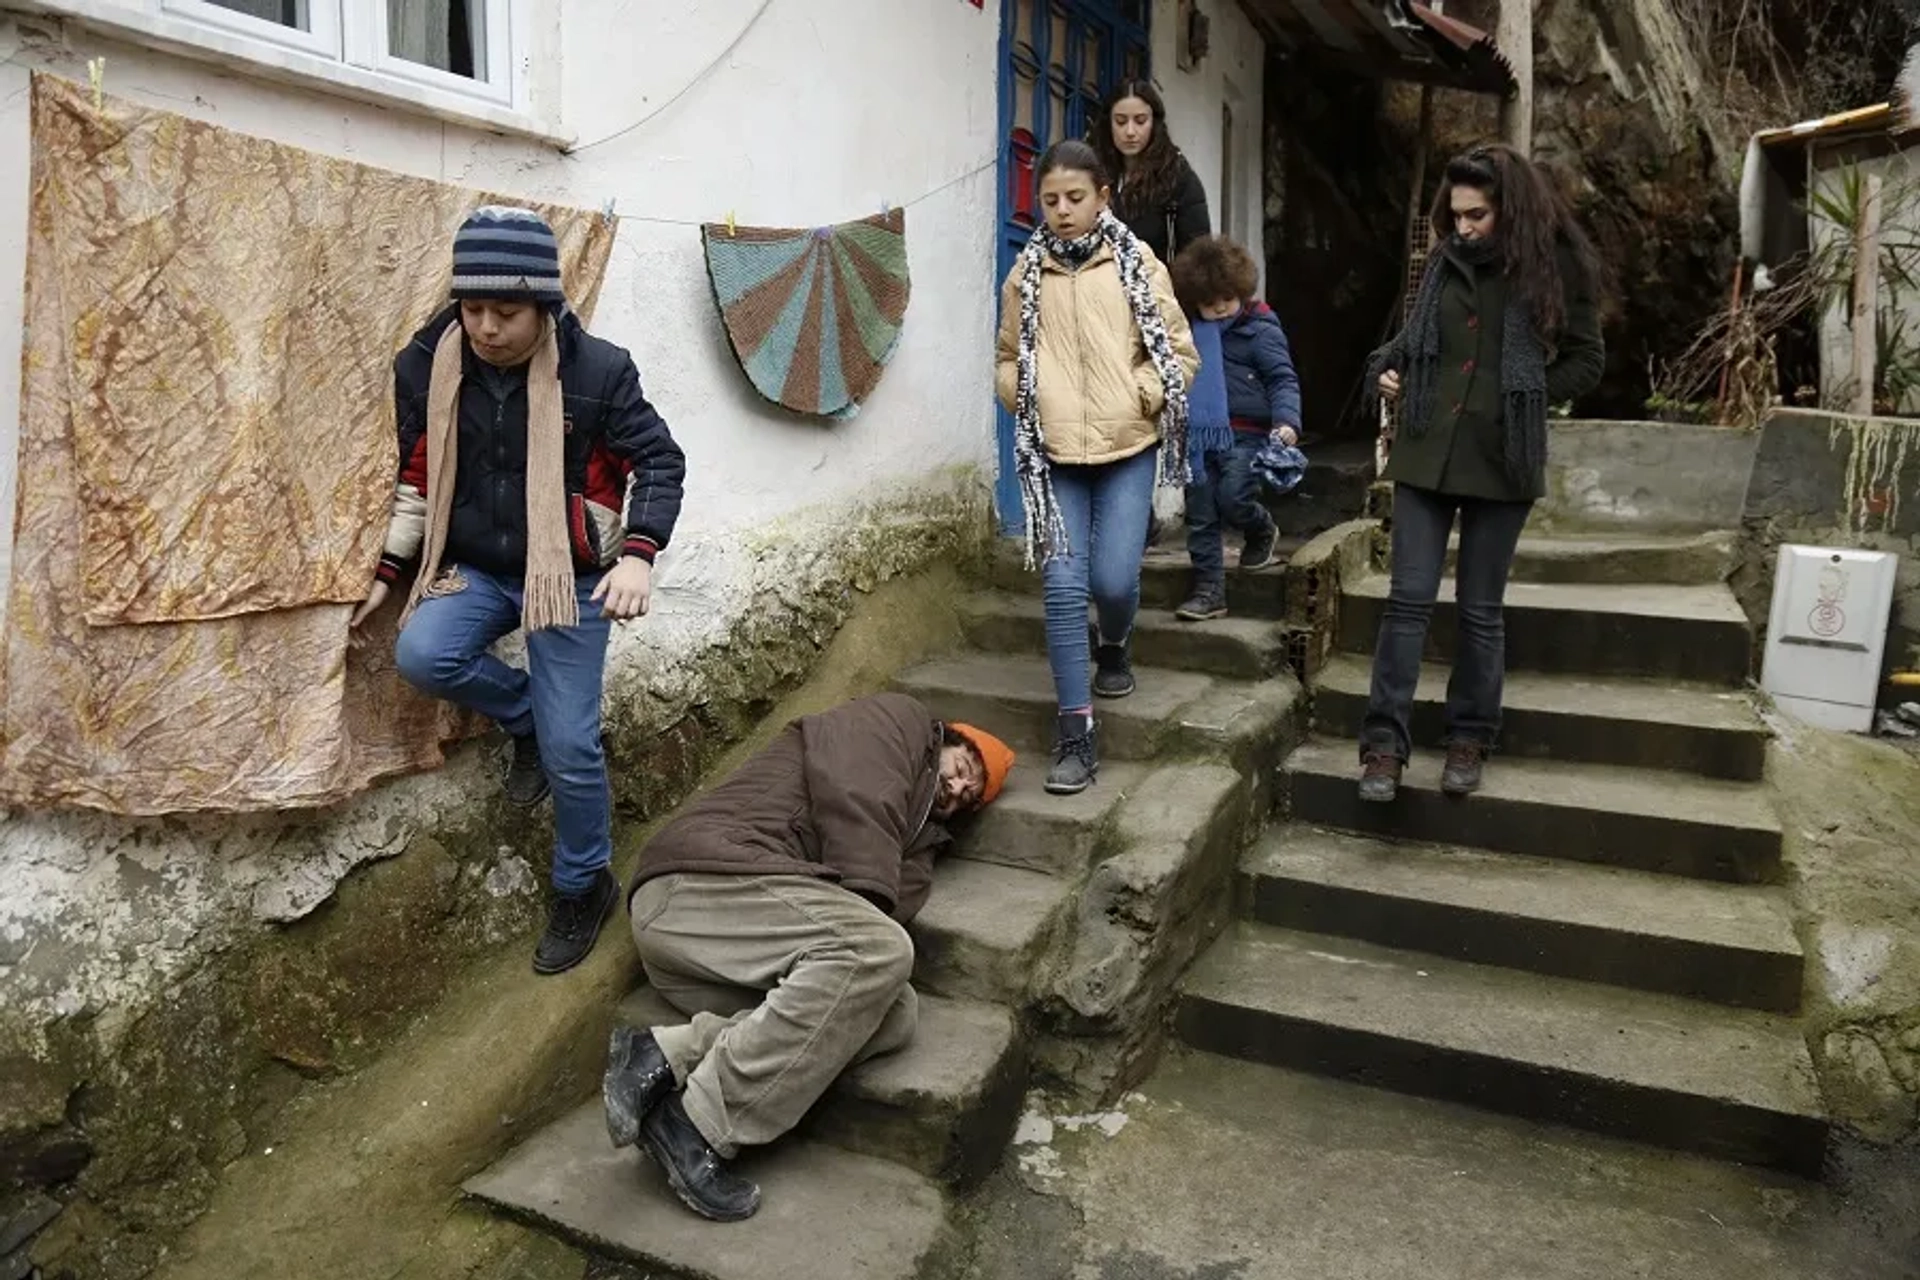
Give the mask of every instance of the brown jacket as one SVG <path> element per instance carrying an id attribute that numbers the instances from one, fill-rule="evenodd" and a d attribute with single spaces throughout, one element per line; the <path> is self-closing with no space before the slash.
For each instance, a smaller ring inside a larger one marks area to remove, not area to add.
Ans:
<path id="1" fill-rule="evenodd" d="M 1048 256 L 1042 269 L 1038 347 L 1038 394 L 1041 431 L 1050 461 L 1065 464 L 1099 464 L 1132 457 L 1159 442 L 1158 416 L 1165 402 L 1164 386 L 1148 355 L 1110 248 L 1104 245 L 1076 272 Z M 1012 412 L 1015 403 L 1020 312 L 1019 264 L 1004 282 L 996 375 L 997 392 L 1002 405 Z M 1175 354 L 1190 387 L 1200 365 L 1188 322 L 1174 296 L 1167 269 L 1149 254 L 1146 263 Z"/>
<path id="2" fill-rule="evenodd" d="M 633 888 L 657 876 L 687 872 L 752 875 L 810 875 L 830 879 L 866 897 L 904 924 L 923 907 L 931 883 L 933 858 L 950 840 L 944 827 L 930 816 L 938 785 L 942 727 L 919 702 L 902 694 L 882 693 L 789 723 L 776 739 L 712 789 L 692 801 L 645 846 Z"/>

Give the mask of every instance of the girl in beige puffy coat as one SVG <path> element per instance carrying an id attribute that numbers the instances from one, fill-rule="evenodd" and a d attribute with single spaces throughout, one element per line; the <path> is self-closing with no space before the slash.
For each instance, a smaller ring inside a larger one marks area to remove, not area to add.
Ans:
<path id="1" fill-rule="evenodd" d="M 1043 575 L 1049 653 L 1059 706 L 1059 734 L 1046 789 L 1064 795 L 1084 790 L 1098 775 L 1092 697 L 1124 698 L 1136 687 L 1127 656 L 1157 469 L 1164 484 L 1184 484 L 1187 389 L 1198 370 L 1198 357 L 1164 265 L 1110 212 L 1110 178 L 1091 146 L 1063 141 L 1043 155 L 1037 175 L 1045 219 L 1004 283 L 997 369 L 998 395 L 1015 420 L 1015 459 L 1024 503 L 1029 564 L 1039 558 Z M 1088 598 L 1099 621 L 1090 635 Z"/>

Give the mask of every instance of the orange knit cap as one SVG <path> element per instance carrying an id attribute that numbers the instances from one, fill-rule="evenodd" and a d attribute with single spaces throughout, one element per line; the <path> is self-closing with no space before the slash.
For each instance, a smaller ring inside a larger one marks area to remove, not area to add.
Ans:
<path id="1" fill-rule="evenodd" d="M 1015 753 L 1000 739 L 977 727 L 961 723 L 952 723 L 948 726 L 974 748 L 984 765 L 985 779 L 981 800 L 982 805 L 992 802 L 1001 792 L 1015 762 Z"/>

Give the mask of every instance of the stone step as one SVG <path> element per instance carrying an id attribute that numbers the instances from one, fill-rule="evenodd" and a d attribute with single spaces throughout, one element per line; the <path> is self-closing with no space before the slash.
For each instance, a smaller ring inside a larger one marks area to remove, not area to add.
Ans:
<path id="1" fill-rule="evenodd" d="M 1507 668 L 1582 675 L 1634 675 L 1729 685 L 1742 685 L 1749 676 L 1752 648 L 1751 625 L 1726 585 L 1578 585 L 1511 582 L 1504 605 Z M 1387 575 L 1376 575 L 1348 583 L 1342 601 L 1338 646 L 1350 653 L 1373 653 L 1390 586 Z M 1457 626 L 1453 579 L 1443 581 L 1428 635 L 1425 657 L 1450 664 L 1456 652 Z"/>
<path id="2" fill-rule="evenodd" d="M 948 1205 L 939 1183 L 904 1166 L 820 1142 L 794 1138 L 743 1153 L 735 1168 L 759 1183 L 763 1199 L 757 1215 L 741 1223 L 717 1224 L 696 1217 L 673 1196 L 660 1169 L 636 1149 L 611 1146 L 597 1099 L 548 1126 L 463 1186 L 468 1194 L 514 1215 L 548 1225 L 596 1252 L 703 1280 L 849 1280 L 916 1280 L 939 1256 L 948 1238 Z"/>
<path id="3" fill-rule="evenodd" d="M 1073 796 L 1056 796 L 1044 791 L 1044 780 L 1050 761 L 1044 752 L 1029 752 L 1020 756 L 1000 797 L 976 815 L 954 822 L 955 853 L 968 859 L 1071 879 L 1079 879 L 1096 860 L 1113 850 L 1115 810 L 1151 773 L 1152 765 L 1125 761 L 1103 762 L 1099 784 Z"/>
<path id="4" fill-rule="evenodd" d="M 1230 616 L 1278 620 L 1285 616 L 1286 561 L 1309 540 L 1304 536 L 1281 537 L 1276 544 L 1276 563 L 1262 570 L 1243 571 L 1238 568 L 1239 540 L 1231 538 L 1227 541 L 1225 584 Z M 1142 608 L 1170 612 L 1190 598 L 1194 584 L 1191 562 L 1184 543 L 1184 531 L 1176 530 L 1168 535 L 1171 540 L 1149 550 L 1141 569 Z M 1030 584 L 1026 590 L 1038 590 Z"/>
<path id="5" fill-rule="evenodd" d="M 1827 1127 L 1808 1051 L 1793 1023 L 1773 1015 L 1504 969 L 1242 922 L 1188 973 L 1177 1014 L 1178 1033 L 1198 1048 L 1682 1148 L 1818 1175 Z"/>
<path id="6" fill-rule="evenodd" d="M 1242 895 L 1250 916 L 1264 923 L 1529 971 L 1784 1013 L 1799 1009 L 1805 963 L 1783 888 L 1728 885 L 1555 860 L 1394 842 L 1291 825 L 1272 832 L 1242 862 Z"/>
<path id="7" fill-rule="evenodd" d="M 1575 677 L 1516 670 L 1505 682 L 1501 755 L 1685 771 L 1728 780 L 1757 781 L 1763 776 L 1767 743 L 1771 735 L 1745 690 L 1617 677 Z M 1357 738 L 1365 716 L 1371 677 L 1371 658 L 1352 654 L 1336 656 L 1314 676 L 1313 701 L 1315 730 L 1328 737 Z M 1449 668 L 1431 664 L 1422 670 L 1411 723 L 1417 743 L 1441 743 Z"/>
<path id="8" fill-rule="evenodd" d="M 1731 531 L 1675 536 L 1643 535 L 1526 536 L 1520 542 L 1511 576 L 1513 581 L 1549 584 L 1634 584 L 1705 585 L 1725 582 L 1735 566 L 1735 536 Z M 1457 560 L 1458 534 L 1449 543 L 1448 572 L 1452 572 Z"/>
<path id="9" fill-rule="evenodd" d="M 909 927 L 916 945 L 915 984 L 931 992 L 1021 1007 L 1037 992 L 1055 964 L 1076 893 L 1076 884 L 1045 873 L 991 864 L 960 857 L 939 859 L 928 901 Z"/>
<path id="10" fill-rule="evenodd" d="M 1286 762 L 1285 782 L 1293 819 L 1310 824 L 1407 840 L 1596 863 L 1681 876 L 1741 883 L 1765 882 L 1777 878 L 1783 833 L 1763 786 L 1619 767 L 1497 758 L 1488 765 L 1483 791 L 1465 800 L 1445 796 L 1439 789 L 1440 753 L 1417 753 L 1393 804 L 1366 804 L 1357 799 L 1357 748 L 1350 742 L 1315 741 L 1298 749 Z"/>
<path id="11" fill-rule="evenodd" d="M 1172 753 L 1223 757 L 1252 776 L 1265 776 L 1294 737 L 1302 709 L 1299 685 L 1285 673 L 1259 682 L 1229 681 L 1195 673 L 1140 666 L 1135 672 L 1139 688 L 1126 699 L 1096 701 L 1101 761 L 1144 760 Z M 891 686 L 921 700 L 939 717 L 978 724 L 1037 759 L 1052 749 L 1057 727 L 1057 705 L 1051 673 L 1041 655 L 976 653 L 936 660 L 898 675 Z"/>
<path id="12" fill-rule="evenodd" d="M 1254 681 L 1280 671 L 1286 660 L 1287 628 L 1269 619 L 1231 616 L 1199 623 L 1180 621 L 1171 612 L 1143 608 L 1137 615 L 1131 642 L 1132 661 L 1147 667 L 1201 673 Z M 977 595 L 963 604 L 962 621 L 969 642 L 979 649 L 996 652 L 1046 653 L 1045 621 L 1039 597 L 996 594 Z"/>
<path id="13" fill-rule="evenodd" d="M 894 1161 L 937 1180 L 965 1187 L 976 1184 L 995 1167 L 1017 1123 L 1026 1084 L 1026 1050 L 1014 1016 L 1003 1006 L 919 994 L 919 1023 L 913 1040 L 904 1049 L 849 1068 L 812 1110 L 798 1132 L 849 1150 Z M 622 1001 L 617 1016 L 623 1025 L 646 1027 L 680 1025 L 688 1020 L 648 986 L 641 986 Z"/>

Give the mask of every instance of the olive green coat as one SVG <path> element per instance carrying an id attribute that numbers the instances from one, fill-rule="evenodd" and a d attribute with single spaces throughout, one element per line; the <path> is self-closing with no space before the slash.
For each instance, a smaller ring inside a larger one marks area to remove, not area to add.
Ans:
<path id="1" fill-rule="evenodd" d="M 1389 480 L 1453 496 L 1500 501 L 1533 501 L 1545 495 L 1544 474 L 1520 480 L 1506 468 L 1504 398 L 1500 381 L 1506 306 L 1512 284 L 1495 264 L 1471 267 L 1442 248 L 1440 261 L 1446 274 L 1439 303 L 1439 371 L 1433 399 L 1434 422 L 1418 437 L 1403 429 L 1396 435 L 1384 476 Z M 1562 276 L 1568 283 L 1567 317 L 1556 346 L 1547 350 L 1547 404 L 1560 406 L 1594 389 L 1603 373 L 1605 357 L 1597 306 L 1590 287 L 1569 253 L 1562 256 Z"/>

